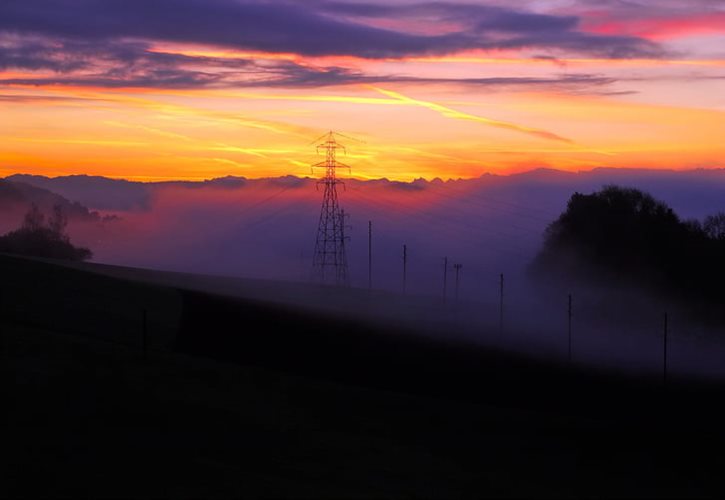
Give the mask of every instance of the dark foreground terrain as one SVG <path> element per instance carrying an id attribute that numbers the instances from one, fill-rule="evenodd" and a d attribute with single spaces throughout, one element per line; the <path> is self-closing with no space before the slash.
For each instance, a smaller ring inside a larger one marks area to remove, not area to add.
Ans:
<path id="1" fill-rule="evenodd" d="M 471 346 L 427 340 L 371 322 L 260 301 L 227 298 L 180 288 L 156 286 L 46 262 L 0 255 L 0 328 L 2 371 L 1 496 L 129 497 L 134 496 L 228 497 L 233 496 L 292 497 L 553 497 L 610 496 L 721 497 L 725 492 L 725 393 L 720 385 L 678 381 L 665 387 L 662 381 L 589 371 Z"/>

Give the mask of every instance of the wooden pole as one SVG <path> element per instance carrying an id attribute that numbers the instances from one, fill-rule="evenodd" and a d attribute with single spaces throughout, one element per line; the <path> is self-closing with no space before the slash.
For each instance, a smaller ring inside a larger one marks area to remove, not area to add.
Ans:
<path id="1" fill-rule="evenodd" d="M 407 294 L 407 246 L 405 243 L 403 246 L 403 294 Z"/>
<path id="2" fill-rule="evenodd" d="M 568 359 L 570 363 L 572 360 L 572 296 L 570 293 L 568 296 Z"/>
<path id="3" fill-rule="evenodd" d="M 148 341 L 147 337 L 148 335 L 147 314 L 147 310 L 145 307 L 142 311 L 142 352 L 145 359 L 147 355 Z"/>
<path id="4" fill-rule="evenodd" d="M 369 256 L 368 262 L 369 272 L 369 281 L 368 285 L 370 290 L 372 289 L 372 221 L 369 221 L 369 228 L 368 226 L 369 232 L 368 250 Z"/>
<path id="5" fill-rule="evenodd" d="M 663 355 L 663 382 L 665 386 L 667 385 L 668 373 L 668 365 L 667 367 L 668 359 L 668 351 L 667 353 L 668 345 L 668 329 L 669 327 L 668 314 L 669 313 L 665 312 L 664 317 Z"/>
<path id="6" fill-rule="evenodd" d="M 500 331 L 503 332 L 504 326 L 504 276 L 503 272 L 500 276 L 500 294 L 499 315 Z"/>
<path id="7" fill-rule="evenodd" d="M 455 274 L 455 300 L 458 301 L 459 299 L 459 285 L 460 279 L 459 275 L 462 268 L 462 264 L 454 264 Z"/>

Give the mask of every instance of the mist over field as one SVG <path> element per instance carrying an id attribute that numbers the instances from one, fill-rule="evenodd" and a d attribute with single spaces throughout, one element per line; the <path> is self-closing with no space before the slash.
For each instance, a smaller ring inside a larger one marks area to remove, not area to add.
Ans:
<path id="1" fill-rule="evenodd" d="M 348 254 L 353 286 L 367 287 L 368 220 L 373 222 L 373 288 L 400 290 L 402 286 L 402 245 L 408 245 L 409 265 L 409 290 L 414 293 L 441 294 L 444 258 L 461 265 L 461 296 L 470 299 L 495 297 L 500 272 L 517 281 L 540 248 L 544 229 L 560 215 L 573 192 L 590 193 L 610 183 L 642 189 L 671 206 L 684 219 L 700 219 L 725 208 L 725 171 L 635 171 L 600 169 L 581 173 L 540 170 L 509 176 L 486 175 L 468 180 L 396 182 L 348 180 L 339 200 L 348 217 Z M 122 220 L 104 225 L 102 229 L 71 225 L 79 242 L 93 247 L 97 262 L 188 272 L 219 274 L 295 281 L 309 278 L 322 193 L 315 188 L 315 179 L 290 177 L 256 180 L 229 178 L 200 183 L 180 182 L 145 184 L 77 176 L 52 179 L 30 176 L 15 176 L 10 178 L 48 189 L 106 215 L 116 215 Z"/>
<path id="2" fill-rule="evenodd" d="M 672 364 L 686 371 L 712 376 L 725 374 L 719 362 L 725 351 L 718 328 L 697 320 L 699 313 L 650 293 L 532 281 L 526 271 L 542 246 L 545 228 L 564 211 L 573 192 L 590 193 L 612 184 L 642 189 L 670 205 L 682 219 L 700 219 L 725 208 L 725 171 L 632 171 L 600 169 L 576 174 L 544 169 L 510 176 L 487 175 L 468 180 L 396 182 L 348 180 L 338 195 L 348 218 L 348 254 L 352 287 L 368 288 L 368 221 L 373 221 L 373 289 L 399 293 L 402 289 L 402 245 L 408 246 L 408 294 L 429 296 L 435 313 L 418 304 L 393 303 L 365 309 L 379 316 L 423 324 L 440 320 L 440 328 L 453 338 L 501 344 L 561 357 L 566 355 L 567 294 L 575 294 L 576 353 L 580 360 L 648 372 L 657 371 L 660 361 L 662 313 L 670 310 L 672 327 L 684 340 Z M 79 176 L 53 179 L 15 175 L 11 180 L 48 189 L 99 212 L 99 216 L 117 216 L 107 222 L 77 220 L 69 226 L 74 241 L 93 249 L 95 262 L 159 270 L 309 283 L 321 198 L 314 179 L 290 177 L 253 180 L 232 177 L 203 182 L 134 183 Z M 511 335 L 499 337 L 499 274 L 505 274 L 505 324 Z M 449 308 L 442 312 L 444 257 L 448 257 L 447 292 Z M 461 264 L 459 302 L 455 302 L 455 264 Z M 343 305 L 345 312 L 355 311 L 356 307 Z"/>

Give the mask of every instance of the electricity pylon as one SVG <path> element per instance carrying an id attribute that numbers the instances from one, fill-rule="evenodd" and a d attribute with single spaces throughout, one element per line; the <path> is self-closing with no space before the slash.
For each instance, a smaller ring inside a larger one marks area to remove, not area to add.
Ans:
<path id="1" fill-rule="evenodd" d="M 345 147 L 336 140 L 337 133 L 331 131 L 317 140 L 317 152 L 325 151 L 325 161 L 312 165 L 313 168 L 325 168 L 325 174 L 317 183 L 318 190 L 321 184 L 324 188 L 324 192 L 316 239 L 313 261 L 313 281 L 323 284 L 331 284 L 339 286 L 349 286 L 349 281 L 347 259 L 345 247 L 346 240 L 345 233 L 345 215 L 339 205 L 337 189 L 337 184 L 344 184 L 336 175 L 337 168 L 344 168 L 350 170 L 350 167 L 337 161 L 337 153 L 338 149 L 346 153 Z"/>

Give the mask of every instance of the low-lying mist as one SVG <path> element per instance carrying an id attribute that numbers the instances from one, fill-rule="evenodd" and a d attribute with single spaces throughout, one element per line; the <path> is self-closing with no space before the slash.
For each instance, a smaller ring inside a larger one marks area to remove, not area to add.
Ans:
<path id="1" fill-rule="evenodd" d="M 669 370 L 704 376 L 725 376 L 725 338 L 721 326 L 702 321 L 692 309 L 651 293 L 556 283 L 532 283 L 526 270 L 541 248 L 545 228 L 561 214 L 573 192 L 589 193 L 611 183 L 643 189 L 672 206 L 683 218 L 700 218 L 725 208 L 725 173 L 718 171 L 665 172 L 598 170 L 579 174 L 550 171 L 537 171 L 509 177 L 487 176 L 471 180 L 400 183 L 385 181 L 348 181 L 338 196 L 349 218 L 347 250 L 353 287 L 368 288 L 368 220 L 373 224 L 373 289 L 401 293 L 403 285 L 403 244 L 408 247 L 407 298 L 397 294 L 383 294 L 377 304 L 363 297 L 364 306 L 356 310 L 353 302 L 340 307 L 343 312 L 379 315 L 389 321 L 417 324 L 430 334 L 524 350 L 565 360 L 569 357 L 568 294 L 572 295 L 572 360 L 638 372 L 659 373 L 663 359 L 664 313 L 668 312 Z M 146 200 L 129 204 L 129 210 L 103 210 L 101 215 L 116 215 L 120 219 L 101 224 L 76 223 L 69 227 L 73 240 L 93 250 L 96 262 L 169 271 L 299 282 L 309 281 L 322 193 L 311 179 L 286 178 L 226 183 L 143 185 Z M 504 275 L 503 330 L 500 323 L 500 274 Z M 444 305 L 444 257 L 448 258 L 446 301 Z M 74 201 L 86 202 L 76 190 Z M 453 264 L 462 265 L 457 279 Z"/>

